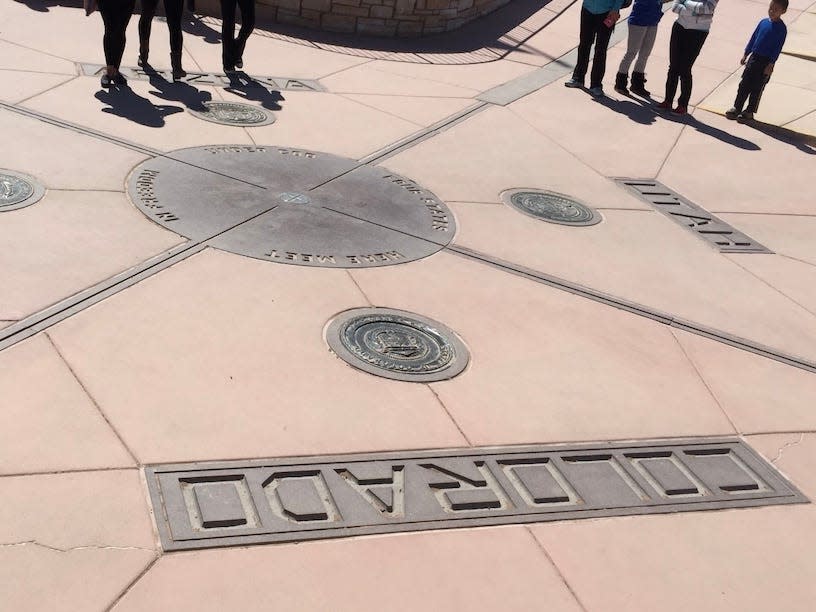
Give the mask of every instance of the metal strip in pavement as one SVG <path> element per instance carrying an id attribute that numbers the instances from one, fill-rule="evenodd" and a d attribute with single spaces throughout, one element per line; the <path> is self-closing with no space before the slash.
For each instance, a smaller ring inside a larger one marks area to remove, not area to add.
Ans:
<path id="1" fill-rule="evenodd" d="M 699 439 L 618 444 L 509 446 L 453 450 L 415 451 L 209 463 L 156 465 L 144 468 L 154 514 L 164 551 L 309 540 L 375 534 L 602 517 L 709 510 L 809 502 L 805 496 L 740 439 Z"/>

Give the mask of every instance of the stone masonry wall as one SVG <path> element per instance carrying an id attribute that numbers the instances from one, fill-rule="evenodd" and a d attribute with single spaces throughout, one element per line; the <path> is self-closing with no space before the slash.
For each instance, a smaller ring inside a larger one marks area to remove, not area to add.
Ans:
<path id="1" fill-rule="evenodd" d="M 259 18 L 272 20 L 283 23 L 329 31 L 388 37 L 415 37 L 455 30 L 467 22 L 489 13 L 511 0 L 257 0 L 256 9 Z M 219 2 L 198 1 L 198 10 L 219 16 Z"/>

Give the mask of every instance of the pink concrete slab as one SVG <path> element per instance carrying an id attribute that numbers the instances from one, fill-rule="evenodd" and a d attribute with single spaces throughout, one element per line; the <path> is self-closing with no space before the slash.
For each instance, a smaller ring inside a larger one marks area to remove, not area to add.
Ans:
<path id="1" fill-rule="evenodd" d="M 544 31 L 532 36 L 503 57 L 507 60 L 537 66 L 543 66 L 552 62 L 577 46 L 576 33 L 560 34 L 550 30 L 549 25 Z"/>
<path id="2" fill-rule="evenodd" d="M 145 159 L 144 155 L 99 139 L 84 135 L 73 130 L 59 127 L 6 110 L 0 110 L 0 130 L 11 140 L 25 145 L 0 147 L 0 168 L 15 170 L 34 176 L 50 189 L 119 191 L 124 189 L 126 178 L 132 168 Z M 12 219 L 12 216 L 3 216 L 4 220 Z"/>
<path id="3" fill-rule="evenodd" d="M 0 540 L 3 544 L 27 542 L 35 542 L 39 545 L 63 550 L 88 547 L 93 548 L 117 547 L 124 548 L 138 548 L 152 552 L 155 546 L 152 528 L 138 470 L 111 470 L 107 471 L 44 474 L 29 476 L 8 476 L 0 478 L 0 493 L 4 501 L 0 508 Z"/>
<path id="4" fill-rule="evenodd" d="M 0 473 L 7 474 L 133 466 L 133 460 L 46 337 L 42 334 L 0 353 L 0 393 L 4 425 L 0 432 L 0 446 L 4 449 L 0 459 Z"/>
<path id="5" fill-rule="evenodd" d="M 802 134 L 806 134 L 812 136 L 816 136 L 816 110 L 815 110 L 800 118 L 785 124 L 785 128 L 795 131 Z"/>
<path id="6" fill-rule="evenodd" d="M 699 119 L 709 126 L 706 130 L 685 129 L 657 178 L 704 208 L 714 213 L 727 212 L 782 213 L 814 214 L 811 172 L 813 157 L 799 147 L 747 126 L 742 126 L 712 113 L 698 113 Z M 739 177 L 739 180 L 723 180 L 724 175 L 730 177 Z M 771 177 L 785 177 L 776 181 Z"/>
<path id="7" fill-rule="evenodd" d="M 740 350 L 675 329 L 675 335 L 708 387 L 740 433 L 810 430 L 816 429 L 816 411 L 812 408 L 816 403 L 816 375 L 748 352 Z"/>
<path id="8" fill-rule="evenodd" d="M 460 227 L 455 243 L 525 266 L 710 327 L 811 359 L 816 358 L 816 316 L 722 255 L 702 240 L 656 212 L 603 210 L 603 223 L 585 228 L 573 228 L 534 220 L 510 208 L 476 204 L 453 204 Z"/>
<path id="9" fill-rule="evenodd" d="M 533 68 L 513 62 L 500 60 L 481 64 L 459 65 L 451 66 L 379 61 L 366 65 L 372 70 L 409 77 L 421 81 L 429 81 L 443 85 L 450 85 L 482 91 L 497 86 L 531 72 Z"/>
<path id="10" fill-rule="evenodd" d="M 471 351 L 471 362 L 466 372 L 451 380 L 431 385 L 472 443 L 477 445 L 718 434 L 734 431 L 666 326 L 451 255 L 442 254 L 390 270 L 356 270 L 351 274 L 375 304 L 417 312 L 446 324 L 460 335 Z"/>
<path id="11" fill-rule="evenodd" d="M 816 216 L 782 215 L 734 214 L 720 214 L 721 218 L 766 246 L 777 253 L 816 265 Z"/>
<path id="12" fill-rule="evenodd" d="M 16 321 L 10 320 L 2 320 L 4 321 L 0 321 L 0 329 L 7 327 Z"/>
<path id="13" fill-rule="evenodd" d="M 4 3 L 3 10 L 3 26 L 2 37 L 5 42 L 20 45 L 44 54 L 70 61 L 103 63 L 103 51 L 102 44 L 103 24 L 99 11 L 87 18 L 81 5 L 66 6 L 50 5 L 47 12 L 33 11 L 24 2 Z M 138 46 L 138 36 L 136 28 L 137 19 L 131 19 L 127 34 L 132 45 Z"/>
<path id="14" fill-rule="evenodd" d="M 816 82 L 816 71 L 814 71 L 812 61 L 788 55 L 782 54 L 775 63 L 772 78 L 772 82 L 775 84 L 779 83 L 799 87 L 813 89 Z"/>
<path id="15" fill-rule="evenodd" d="M 510 109 L 490 108 L 430 139 L 386 161 L 384 166 L 414 179 L 446 201 L 485 202 L 500 202 L 499 194 L 506 189 L 532 187 L 568 193 L 599 207 L 629 208 L 647 210 L 647 205 L 620 189 L 591 167 L 585 164 L 538 132 Z"/>
<path id="16" fill-rule="evenodd" d="M 332 93 L 432 96 L 443 97 L 460 97 L 471 98 L 481 90 L 475 87 L 465 87 L 447 84 L 425 78 L 420 78 L 393 74 L 374 68 L 369 64 L 363 64 L 321 79 L 321 83 Z"/>
<path id="17" fill-rule="evenodd" d="M 419 130 L 418 126 L 399 117 L 357 102 L 340 95 L 324 93 L 283 91 L 284 100 L 280 101 L 281 110 L 273 111 L 278 120 L 273 124 L 248 130 L 249 134 L 257 144 L 269 144 L 317 150 L 355 158 L 363 157 Z M 225 90 L 221 93 L 226 101 L 241 100 L 240 96 Z"/>
<path id="18" fill-rule="evenodd" d="M 110 605 L 122 590 L 141 573 L 156 555 L 151 524 L 145 498 L 137 469 L 0 478 L 0 567 L 0 599 L 2 607 L 15 610 L 98 610 Z"/>
<path id="19" fill-rule="evenodd" d="M 0 39 L 0 70 L 46 73 L 68 75 L 72 76 L 76 74 L 76 68 L 73 62 L 28 48 L 19 44 L 13 44 Z M 6 75 L 11 77 L 4 84 L 4 89 L 13 79 L 13 75 Z"/>
<path id="20" fill-rule="evenodd" d="M 75 612 L 81 610 L 106 610 L 126 587 L 141 574 L 156 556 L 152 551 L 133 549 L 98 549 L 94 548 L 63 552 L 28 544 L 17 546 L 4 547 L 0 543 L 0 566 L 4 567 L 0 579 L 0 599 L 8 610 L 40 610 L 52 612 Z"/>
<path id="21" fill-rule="evenodd" d="M 730 257 L 734 261 L 767 284 L 816 315 L 816 266 L 786 257 L 777 255 L 761 255 L 757 257 L 746 258 Z"/>
<path id="22" fill-rule="evenodd" d="M 148 81 L 131 80 L 127 89 L 102 90 L 97 77 L 89 76 L 78 78 L 64 85 L 27 101 L 26 107 L 141 144 L 164 150 L 171 150 L 191 146 L 210 144 L 253 144 L 244 128 L 222 125 L 200 119 L 187 112 L 184 100 L 176 100 L 173 92 L 162 94 Z M 219 94 L 212 88 L 198 87 L 199 94 L 192 92 L 183 94 L 198 96 L 202 101 L 219 99 Z"/>
<path id="23" fill-rule="evenodd" d="M 582 90 L 565 88 L 559 81 L 512 104 L 510 108 L 542 133 L 572 153 L 582 161 L 604 175 L 646 177 L 656 175 L 663 161 L 671 149 L 683 125 L 677 122 L 667 121 L 659 117 L 650 109 L 631 99 L 616 100 L 606 99 L 600 104 Z"/>
<path id="24" fill-rule="evenodd" d="M 125 596 L 115 609 L 120 612 L 154 609 L 193 608 L 199 611 L 296 609 L 302 611 L 356 611 L 383 608 L 392 611 L 441 610 L 533 610 L 543 606 L 552 611 L 577 611 L 581 608 L 526 528 L 511 527 L 402 535 L 166 555 Z M 268 580 L 270 567 L 275 567 L 275 588 L 258 588 Z"/>
<path id="25" fill-rule="evenodd" d="M 785 125 L 806 115 L 816 109 L 816 91 L 782 83 L 772 79 L 763 92 L 761 102 L 758 110 L 755 114 L 756 120 L 775 125 Z M 702 103 L 703 108 L 719 113 L 723 113 L 733 106 L 734 100 L 741 77 L 741 72 L 738 72 L 719 87 L 709 96 Z"/>
<path id="26" fill-rule="evenodd" d="M 3 90 L 0 94 L 0 100 L 8 103 L 15 104 L 65 83 L 76 77 L 63 74 L 42 73 L 0 69 L 0 77 L 4 82 Z"/>
<path id="27" fill-rule="evenodd" d="M 816 570 L 816 557 L 812 553 L 816 540 L 816 511 L 811 505 L 765 508 L 554 523 L 532 529 L 586 609 L 610 611 L 652 610 L 671 611 L 704 610 L 708 611 L 763 610 L 810 611 L 816 591 L 811 578 Z"/>
<path id="28" fill-rule="evenodd" d="M 348 308 L 366 306 L 366 300 L 345 271 L 274 264 L 210 250 L 185 261 L 56 326 L 51 334 L 72 367 L 138 458 L 144 462 L 219 459 L 431 447 L 462 446 L 465 441 L 428 386 L 387 380 L 355 370 L 332 354 L 322 337 L 323 328 L 332 317 Z"/>
<path id="29" fill-rule="evenodd" d="M 561 8 L 557 7 L 555 2 L 548 2 L 545 7 L 541 9 L 519 24 L 519 26 L 531 32 L 536 32 L 542 29 L 552 22 L 558 15 Z M 561 2 L 562 5 L 567 3 Z"/>
<path id="30" fill-rule="evenodd" d="M 360 95 L 346 94 L 345 97 L 364 105 L 374 108 L 424 127 L 440 121 L 474 104 L 473 100 L 458 98 L 446 98 L 402 96 Z"/>
<path id="31" fill-rule="evenodd" d="M 816 433 L 796 433 L 776 434 L 751 436 L 747 438 L 748 443 L 773 463 L 775 467 L 788 477 L 802 492 L 812 500 L 816 497 Z"/>
<path id="32" fill-rule="evenodd" d="M 0 266 L 4 270 L 5 288 L 0 295 L 0 319 L 19 319 L 99 282 L 181 242 L 178 236 L 152 223 L 130 204 L 123 193 L 107 192 L 51 191 L 35 205 L 0 213 L 0 240 L 5 245 L 0 254 Z"/>

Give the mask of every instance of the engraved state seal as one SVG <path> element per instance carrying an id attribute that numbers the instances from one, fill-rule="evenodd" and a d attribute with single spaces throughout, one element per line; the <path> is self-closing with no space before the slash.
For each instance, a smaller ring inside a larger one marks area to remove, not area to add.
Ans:
<path id="1" fill-rule="evenodd" d="M 590 207 L 569 196 L 551 191 L 528 189 L 518 189 L 504 192 L 501 197 L 504 202 L 526 215 L 552 223 L 575 226 L 584 226 L 593 225 L 601 221 L 600 215 Z"/>

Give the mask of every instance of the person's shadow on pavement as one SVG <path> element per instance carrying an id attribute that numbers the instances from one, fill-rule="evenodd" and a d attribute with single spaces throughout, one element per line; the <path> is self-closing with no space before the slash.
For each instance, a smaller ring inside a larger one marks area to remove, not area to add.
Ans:
<path id="1" fill-rule="evenodd" d="M 597 99 L 597 102 L 610 109 L 626 116 L 631 120 L 638 124 L 649 125 L 656 123 L 657 115 L 650 109 L 643 104 L 630 98 L 620 100 L 604 96 L 604 97 Z"/>
<path id="2" fill-rule="evenodd" d="M 816 136 L 810 136 L 770 124 L 754 120 L 743 125 L 745 125 L 781 142 L 794 146 L 804 153 L 811 155 L 816 155 Z"/>
<path id="3" fill-rule="evenodd" d="M 191 13 L 189 14 L 185 13 L 182 22 L 182 29 L 184 33 L 202 38 L 205 43 L 214 44 L 221 44 L 221 32 L 211 27 L 202 21 L 200 17 Z"/>
<path id="4" fill-rule="evenodd" d="M 183 112 L 183 108 L 169 105 L 155 105 L 146 98 L 138 95 L 128 87 L 113 87 L 109 90 L 98 91 L 94 96 L 109 107 L 101 109 L 103 112 L 122 117 L 146 127 L 160 128 L 165 125 L 165 117 L 176 113 Z"/>
<path id="5" fill-rule="evenodd" d="M 279 91 L 267 89 L 264 85 L 253 79 L 245 73 L 241 71 L 228 74 L 229 82 L 229 86 L 224 89 L 248 101 L 257 101 L 266 109 L 275 111 L 283 109 L 279 103 L 285 99 Z"/>
<path id="6" fill-rule="evenodd" d="M 156 89 L 150 93 L 164 100 L 183 103 L 190 110 L 202 112 L 207 111 L 204 103 L 212 100 L 212 94 L 207 91 L 202 91 L 183 81 L 175 81 L 173 82 L 166 80 L 160 73 L 154 72 L 149 75 L 149 82 Z"/>

